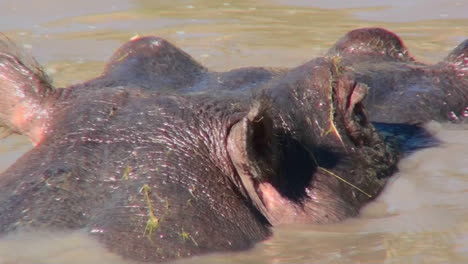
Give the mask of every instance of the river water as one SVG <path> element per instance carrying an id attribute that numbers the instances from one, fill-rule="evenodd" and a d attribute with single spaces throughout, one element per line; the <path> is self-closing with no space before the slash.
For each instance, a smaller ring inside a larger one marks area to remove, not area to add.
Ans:
<path id="1" fill-rule="evenodd" d="M 256 1 L 174 0 L 170 1 L 136 0 L 65 1 L 61 0 L 0 0 L 0 30 L 34 54 L 59 87 L 83 81 L 100 73 L 106 60 L 118 46 L 135 35 L 158 35 L 172 41 L 212 70 L 224 70 L 245 66 L 295 66 L 323 54 L 341 36 L 351 29 L 368 26 L 379 26 L 388 28 L 401 36 L 412 54 L 422 61 L 435 62 L 441 59 L 454 47 L 468 36 L 468 2 L 451 0 L 440 1 L 370 0 L 329 1 L 285 0 Z M 427 128 L 443 142 L 440 146 L 415 153 L 400 163 L 400 172 L 394 176 L 382 196 L 363 210 L 360 217 L 331 225 L 286 226 L 274 229 L 274 237 L 245 252 L 210 255 L 184 260 L 177 263 L 404 263 L 468 263 L 468 127 L 431 123 Z M 0 240 L 0 264 L 128 263 L 108 252 L 80 232 L 68 233 L 55 233 L 15 234 Z M 0 170 L 7 167 L 32 146 L 22 136 L 11 136 L 0 142 Z"/>

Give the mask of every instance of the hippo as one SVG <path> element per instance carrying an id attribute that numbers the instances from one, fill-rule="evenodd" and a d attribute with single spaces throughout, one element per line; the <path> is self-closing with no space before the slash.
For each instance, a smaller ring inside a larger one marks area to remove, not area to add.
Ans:
<path id="1" fill-rule="evenodd" d="M 20 50 L 4 35 L 0 43 L 0 86 L 3 96 L 0 100 L 0 121 L 9 132 L 26 135 L 36 146 L 0 175 L 0 236 L 19 231 L 38 230 L 82 230 L 99 241 L 114 253 L 134 261 L 155 263 L 212 252 L 244 250 L 271 235 L 271 227 L 291 223 L 333 223 L 358 214 L 360 208 L 381 193 L 389 176 L 394 173 L 404 145 L 408 140 L 400 141 L 402 131 L 408 131 L 408 138 L 414 138 L 413 122 L 378 119 L 378 114 L 373 115 L 377 101 L 366 96 L 386 87 L 377 87 L 379 74 L 386 77 L 387 71 L 366 73 L 366 68 L 358 63 L 366 58 L 380 62 L 373 54 L 348 52 L 355 42 L 366 43 L 366 38 L 359 34 L 339 41 L 327 56 L 314 59 L 293 69 L 251 67 L 222 72 L 212 71 L 201 65 L 185 52 L 160 37 L 135 37 L 117 50 L 110 59 L 101 75 L 89 81 L 63 88 L 56 88 L 34 59 Z M 428 67 L 409 60 L 408 69 L 420 67 L 423 74 Z M 463 71 L 449 58 L 447 68 Z M 377 31 L 377 38 L 393 33 Z M 398 63 L 383 56 L 381 62 Z M 453 87 L 464 81 L 457 77 Z M 450 58 L 460 57 L 457 50 Z M 391 51 L 384 44 L 383 53 Z"/>

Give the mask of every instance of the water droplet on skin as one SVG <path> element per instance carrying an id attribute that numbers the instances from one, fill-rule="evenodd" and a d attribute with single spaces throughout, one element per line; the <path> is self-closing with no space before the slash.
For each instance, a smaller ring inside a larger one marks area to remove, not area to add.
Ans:
<path id="1" fill-rule="evenodd" d="M 468 117 L 468 107 L 466 107 L 462 114 L 464 118 L 465 117 Z"/>
<path id="2" fill-rule="evenodd" d="M 161 44 L 159 40 L 153 40 L 152 42 L 151 40 L 151 45 L 154 47 L 159 47 Z"/>
<path id="3" fill-rule="evenodd" d="M 321 100 L 318 104 L 318 108 L 320 108 L 320 109 L 324 107 L 325 105 L 326 104 L 322 101 Z"/>
<path id="4" fill-rule="evenodd" d="M 89 232 L 92 233 L 104 233 L 104 230 L 100 229 L 93 229 Z"/>
<path id="5" fill-rule="evenodd" d="M 452 112 L 449 112 L 449 116 L 448 116 L 451 121 L 454 122 L 458 121 L 459 119 L 459 118 L 455 112 L 454 111 L 450 111 Z"/>

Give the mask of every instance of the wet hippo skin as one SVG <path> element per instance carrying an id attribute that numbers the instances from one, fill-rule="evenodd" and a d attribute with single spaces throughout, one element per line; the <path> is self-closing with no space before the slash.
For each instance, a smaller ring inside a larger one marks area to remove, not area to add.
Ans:
<path id="1" fill-rule="evenodd" d="M 331 223 L 356 215 L 363 205 L 380 193 L 387 179 L 395 170 L 400 151 L 371 121 L 386 123 L 423 123 L 430 119 L 425 114 L 412 120 L 385 118 L 390 112 L 377 112 L 378 106 L 394 108 L 392 99 L 370 99 L 368 94 L 380 96 L 379 76 L 387 78 L 387 68 L 379 72 L 374 69 L 378 63 L 401 64 L 419 69 L 433 69 L 408 57 L 396 62 L 393 50 L 401 50 L 404 46 L 366 43 L 367 39 L 400 40 L 383 29 L 362 29 L 356 37 L 351 33 L 337 43 L 326 57 L 318 58 L 292 69 L 277 69 L 254 67 L 222 72 L 209 71 L 184 52 L 163 39 L 155 37 L 139 37 L 131 40 L 114 53 L 101 76 L 83 83 L 60 89 L 54 88 L 35 60 L 20 51 L 5 37 L 0 44 L 0 119 L 8 131 L 27 135 L 36 146 L 0 176 L 0 234 L 6 234 L 19 230 L 41 229 L 52 230 L 85 230 L 113 252 L 129 259 L 146 262 L 158 262 L 210 252 L 245 249 L 270 236 L 270 226 L 292 223 Z M 457 64 L 466 47 L 457 48 L 436 70 L 418 71 L 431 77 L 438 72 L 453 70 L 452 89 L 463 90 L 465 65 Z M 451 111 L 462 111 L 462 102 L 446 100 Z M 353 43 L 363 48 L 361 52 L 348 52 Z M 381 48 L 382 59 L 372 53 Z M 437 120 L 445 118 L 443 113 L 432 117 Z M 397 88 L 404 92 L 404 82 Z M 360 65 L 367 59 L 371 61 L 364 66 Z M 380 124 L 380 130 L 390 130 Z"/>

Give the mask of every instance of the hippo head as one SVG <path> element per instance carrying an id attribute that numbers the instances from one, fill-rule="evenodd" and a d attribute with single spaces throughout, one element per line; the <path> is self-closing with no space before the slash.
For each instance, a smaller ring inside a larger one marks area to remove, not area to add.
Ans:
<path id="1" fill-rule="evenodd" d="M 321 223 L 334 222 L 356 214 L 360 204 L 374 196 L 381 190 L 387 176 L 393 171 L 396 157 L 383 142 L 368 119 L 362 103 L 368 91 L 368 86 L 356 82 L 336 58 L 324 59 L 317 59 L 293 69 L 265 86 L 250 112 L 231 128 L 227 145 L 229 153 L 246 193 L 272 224 L 297 222 L 308 223 Z"/>
<path id="2" fill-rule="evenodd" d="M 395 169 L 396 155 L 388 149 L 369 121 L 363 106 L 368 86 L 355 81 L 352 72 L 335 57 L 316 59 L 289 71 L 258 68 L 245 68 L 224 73 L 208 71 L 184 52 L 162 39 L 153 37 L 139 37 L 130 41 L 115 53 L 102 75 L 85 83 L 61 89 L 55 89 L 35 61 L 20 52 L 5 38 L 0 47 L 0 120 L 10 131 L 27 135 L 36 146 L 0 176 L 0 232 L 4 233 L 23 228 L 83 229 L 94 235 L 116 253 L 135 259 L 156 261 L 218 250 L 241 249 L 269 235 L 269 226 L 287 223 L 328 223 L 356 215 L 360 207 L 381 191 L 386 177 Z"/>

